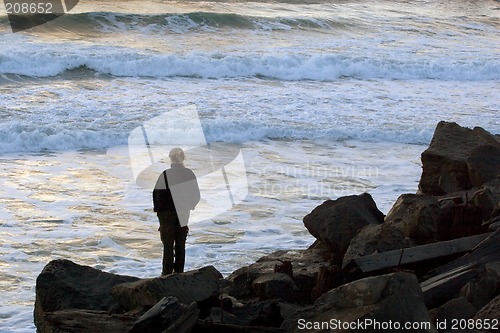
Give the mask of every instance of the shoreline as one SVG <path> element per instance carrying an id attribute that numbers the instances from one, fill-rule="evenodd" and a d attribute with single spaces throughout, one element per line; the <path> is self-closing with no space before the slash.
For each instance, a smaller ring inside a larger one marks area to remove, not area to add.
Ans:
<path id="1" fill-rule="evenodd" d="M 189 321 L 189 332 L 207 329 L 207 315 L 215 327 L 232 327 L 231 333 L 246 327 L 266 327 L 266 332 L 296 332 L 297 318 L 322 318 L 321 313 L 327 309 L 333 318 L 344 318 L 338 307 L 350 307 L 352 297 L 362 297 L 357 304 L 365 304 L 373 319 L 389 315 L 399 322 L 412 318 L 437 324 L 421 332 L 442 332 L 438 324 L 450 302 L 459 302 L 475 312 L 465 319 L 474 318 L 478 321 L 495 315 L 495 304 L 500 288 L 489 289 L 488 294 L 479 298 L 473 293 L 466 293 L 471 288 L 486 288 L 481 285 L 493 277 L 500 283 L 500 275 L 498 250 L 500 233 L 499 218 L 500 177 L 497 166 L 500 161 L 500 136 L 490 134 L 479 128 L 472 130 L 450 123 L 440 122 L 428 149 L 422 154 L 423 172 L 419 185 L 419 193 L 401 195 L 387 216 L 378 210 L 370 194 L 346 196 L 326 201 L 304 217 L 305 227 L 320 241 L 305 250 L 291 251 L 278 251 L 259 259 L 253 264 L 238 269 L 226 278 L 211 265 L 194 271 L 157 278 L 140 279 L 131 277 L 128 283 L 115 283 L 101 288 L 111 290 L 110 304 L 117 302 L 121 319 L 110 319 L 108 315 L 92 312 L 99 324 L 119 333 L 125 325 L 133 332 L 153 324 L 148 318 L 169 318 L 164 327 L 185 327 Z M 83 270 L 89 274 L 109 274 L 62 260 L 49 263 L 38 278 L 45 287 L 38 284 L 35 318 L 42 333 L 58 322 L 64 333 L 66 313 L 46 311 L 46 288 L 66 286 L 79 289 L 77 282 L 70 272 Z M 416 251 L 417 256 L 406 259 L 401 251 L 399 262 L 382 269 L 376 259 L 401 250 Z M 459 272 L 453 285 L 449 285 L 448 279 L 439 278 L 440 274 L 453 275 L 449 269 L 476 256 L 466 276 Z M 376 288 L 378 281 L 394 285 L 396 289 L 372 300 L 361 291 Z M 456 166 L 455 158 L 462 158 L 468 165 L 467 180 L 458 174 L 446 172 L 440 175 L 439 169 Z M 250 308 L 273 312 L 256 324 L 257 317 L 247 322 L 243 313 Z M 180 320 L 160 306 L 162 302 L 177 309 L 189 310 L 189 316 Z M 398 288 L 416 290 L 410 303 L 399 296 Z M 150 307 L 159 301 L 160 308 L 154 307 L 140 317 L 136 314 L 131 317 L 138 305 Z M 451 163 L 441 161 L 436 164 L 434 156 L 449 156 Z M 355 318 L 360 310 L 354 307 L 346 318 Z M 216 305 L 222 300 L 227 306 L 221 314 Z M 453 140 L 463 141 L 461 150 L 454 147 Z M 455 250 L 448 248 L 449 241 L 460 246 Z M 39 279 L 50 272 L 56 279 Z M 469 219 L 469 226 L 461 226 L 463 218 Z M 348 303 L 339 306 L 339 297 Z M 489 159 L 481 159 L 478 154 L 486 154 Z M 161 291 L 154 297 L 149 290 Z M 112 325 L 122 325 L 120 329 L 111 329 Z M 69 275 L 57 277 L 64 271 Z M 282 318 L 276 327 L 276 318 Z M 190 284 L 189 291 L 182 288 Z M 331 214 L 338 217 L 331 221 Z M 89 303 L 88 312 L 94 307 Z M 220 282 L 224 285 L 222 295 Z"/>

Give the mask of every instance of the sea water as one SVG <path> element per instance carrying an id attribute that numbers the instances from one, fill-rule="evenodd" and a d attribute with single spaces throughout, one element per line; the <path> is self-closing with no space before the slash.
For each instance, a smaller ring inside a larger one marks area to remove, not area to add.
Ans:
<path id="1" fill-rule="evenodd" d="M 213 265 L 225 275 L 275 250 L 307 248 L 314 240 L 304 227 L 301 219 L 324 200 L 369 192 L 382 212 L 387 213 L 399 194 L 416 192 L 421 170 L 420 155 L 429 143 L 435 127 L 440 120 L 453 121 L 468 127 L 480 126 L 494 133 L 500 133 L 499 103 L 500 51 L 498 45 L 500 8 L 497 1 L 430 1 L 288 1 L 181 1 L 82 1 L 65 16 L 30 30 L 13 33 L 5 12 L 0 8 L 0 175 L 0 332 L 32 332 L 36 277 L 50 260 L 62 258 L 110 272 L 145 277 L 159 276 L 161 269 L 162 244 L 159 239 L 157 218 L 152 210 L 150 187 L 138 185 L 134 172 L 134 159 L 129 143 L 131 133 L 157 118 L 187 107 L 194 108 L 206 144 L 237 146 L 244 177 L 244 198 L 222 212 L 211 214 L 210 195 L 206 195 L 193 213 L 195 217 L 188 236 L 186 270 Z M 186 164 L 196 168 L 196 159 L 188 154 Z M 231 186 L 221 181 L 210 186 Z"/>

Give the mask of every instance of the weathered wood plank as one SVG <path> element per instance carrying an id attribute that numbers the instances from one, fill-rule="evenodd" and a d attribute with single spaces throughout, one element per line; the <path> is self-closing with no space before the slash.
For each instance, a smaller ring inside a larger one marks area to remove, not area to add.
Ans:
<path id="1" fill-rule="evenodd" d="M 136 316 L 120 315 L 114 314 L 110 315 L 108 312 L 77 309 L 68 309 L 52 312 L 46 314 L 45 318 L 48 324 L 56 331 L 60 330 L 65 332 L 82 333 L 95 332 L 118 333 L 122 333 L 128 331 L 133 325 L 137 318 Z"/>
<path id="2" fill-rule="evenodd" d="M 132 328 L 127 333 L 151 333 L 162 332 L 166 333 L 189 332 L 197 322 L 199 317 L 199 311 L 194 301 L 190 306 L 178 303 L 177 298 L 170 296 L 169 297 L 165 297 L 161 300 L 137 320 Z"/>
<path id="3" fill-rule="evenodd" d="M 468 282 L 473 278 L 480 273 L 486 263 L 500 261 L 500 230 L 497 230 L 480 243 L 471 251 L 465 255 L 431 272 L 426 280 L 420 284 L 424 294 L 425 302 L 428 307 L 432 308 L 440 305 L 451 298 Z"/>
<path id="4" fill-rule="evenodd" d="M 468 264 L 432 278 L 421 283 L 422 291 L 424 295 L 424 299 L 426 306 L 430 309 L 441 305 L 452 298 L 466 283 L 479 274 L 477 266 L 473 264 Z"/>
<path id="5" fill-rule="evenodd" d="M 500 229 L 490 234 L 481 242 L 468 253 L 461 257 L 445 265 L 438 268 L 429 274 L 429 277 L 439 275 L 467 265 L 481 265 L 489 262 L 500 261 Z"/>
<path id="6" fill-rule="evenodd" d="M 490 235 L 490 233 L 472 236 L 447 241 L 443 241 L 404 249 L 401 249 L 355 258 L 345 267 L 349 269 L 359 269 L 361 272 L 366 273 L 389 268 L 394 268 L 399 266 L 452 255 L 464 253 L 471 250 Z"/>

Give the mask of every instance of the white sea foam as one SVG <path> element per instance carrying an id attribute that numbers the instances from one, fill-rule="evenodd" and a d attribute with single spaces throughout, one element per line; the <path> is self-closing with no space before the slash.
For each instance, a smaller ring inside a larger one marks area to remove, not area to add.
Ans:
<path id="1" fill-rule="evenodd" d="M 0 306 L 0 330 L 16 332 L 33 332 L 33 309 L 36 278 L 46 264 L 52 259 L 68 259 L 77 263 L 120 274 L 144 277 L 155 277 L 160 273 L 162 250 L 158 232 L 158 221 L 151 208 L 151 193 L 134 185 L 126 145 L 103 152 L 88 151 L 84 152 L 67 151 L 54 154 L 17 154 L 5 156 L 0 165 L 0 170 L 5 177 L 0 195 L 0 202 L 5 208 L 0 211 L 0 221 L 9 221 L 1 226 L 0 259 L 3 268 L 1 285 L 3 302 Z M 308 141 L 271 141 L 244 145 L 243 150 L 249 178 L 249 194 L 243 202 L 233 209 L 213 218 L 191 224 L 187 245 L 187 270 L 213 265 L 226 276 L 236 269 L 276 250 L 307 248 L 313 241 L 300 220 L 317 205 L 327 198 L 369 191 L 382 211 L 387 212 L 391 204 L 400 193 L 415 191 L 420 165 L 413 162 L 423 147 L 403 144 L 373 144 L 353 141 L 319 144 Z M 384 159 L 373 155 L 374 148 L 384 151 Z"/>
<path id="2" fill-rule="evenodd" d="M 157 220 L 151 208 L 151 193 L 134 184 L 126 143 L 132 129 L 170 110 L 196 105 L 206 141 L 240 142 L 247 171 L 249 194 L 241 205 L 209 220 L 195 222 L 189 229 L 187 270 L 211 264 L 225 275 L 276 249 L 305 248 L 314 241 L 302 225 L 302 217 L 327 198 L 370 191 L 382 212 L 386 212 L 400 193 L 415 193 L 421 169 L 419 155 L 429 142 L 438 120 L 454 121 L 466 127 L 480 126 L 493 133 L 500 133 L 499 71 L 498 30 L 495 2 L 446 1 L 344 1 L 302 5 L 274 2 L 159 2 L 98 0 L 81 2 L 74 9 L 89 13 L 68 15 L 36 29 L 14 34 L 9 29 L 6 17 L 0 18 L 0 169 L 2 176 L 0 191 L 0 287 L 3 301 L 0 305 L 0 332 L 34 332 L 33 313 L 36 277 L 51 259 L 63 258 L 116 273 L 146 277 L 159 275 L 162 251 Z"/>
<path id="3" fill-rule="evenodd" d="M 468 81 L 487 80 L 500 80 L 500 60 L 474 60 L 464 61 L 451 58 L 435 59 L 417 58 L 411 59 L 384 59 L 364 57 L 350 57 L 334 54 L 308 55 L 236 55 L 216 53 L 195 53 L 186 55 L 141 53 L 126 48 L 92 47 L 87 48 L 83 47 L 76 52 L 69 50 L 62 52 L 48 52 L 44 47 L 29 53 L 25 51 L 19 52 L 6 49 L 0 52 L 0 74 L 13 74 L 36 77 L 52 77 L 76 69 L 88 69 L 98 73 L 124 77 L 185 77 L 214 78 L 263 77 L 282 80 L 307 80 L 334 81 L 344 78 L 369 79 L 415 80 L 430 79 Z"/>

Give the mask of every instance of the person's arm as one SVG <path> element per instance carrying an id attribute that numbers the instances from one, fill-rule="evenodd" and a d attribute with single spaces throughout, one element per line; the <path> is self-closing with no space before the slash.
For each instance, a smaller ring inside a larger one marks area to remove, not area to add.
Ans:
<path id="1" fill-rule="evenodd" d="M 201 196 L 199 186 L 195 174 L 191 171 L 193 179 L 190 182 L 190 183 L 192 187 L 190 191 L 190 196 L 192 199 L 191 211 L 192 210 L 194 210 L 196 206 L 199 202 L 201 198 Z"/>
<path id="2" fill-rule="evenodd" d="M 164 178 L 164 172 L 159 176 L 152 194 L 153 198 L 153 208 L 154 212 L 157 212 L 161 210 L 165 204 L 163 201 L 164 196 L 162 192 L 166 191 L 166 184 Z"/>

